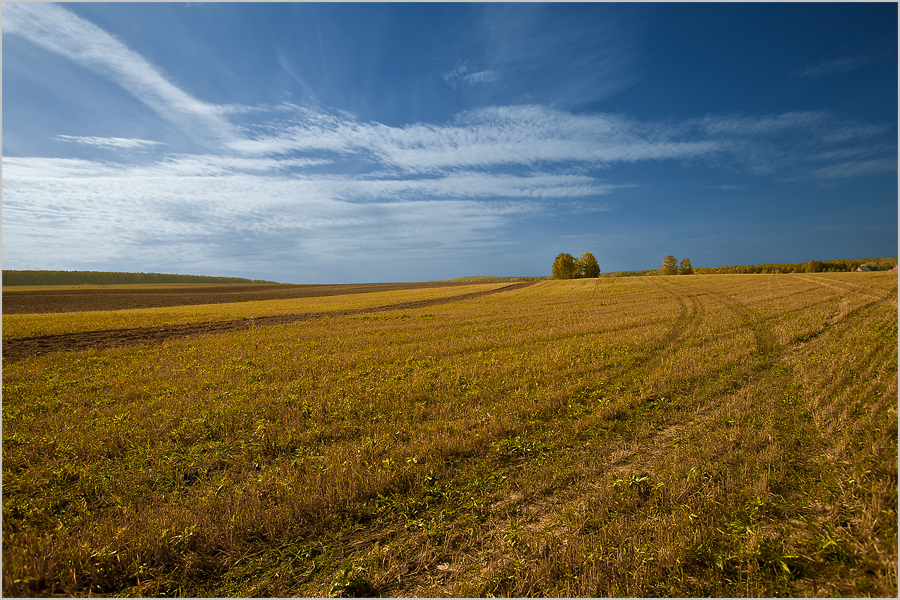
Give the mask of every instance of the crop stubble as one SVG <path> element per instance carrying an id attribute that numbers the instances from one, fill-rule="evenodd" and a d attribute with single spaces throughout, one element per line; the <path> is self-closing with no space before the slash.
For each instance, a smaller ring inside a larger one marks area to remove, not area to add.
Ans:
<path id="1" fill-rule="evenodd" d="M 348 590 L 352 573 L 373 593 L 392 595 L 896 595 L 896 406 L 897 282 L 895 274 L 827 276 L 704 276 L 545 283 L 518 291 L 445 303 L 432 314 L 419 307 L 326 316 L 320 319 L 140 346 L 23 359 L 4 368 L 4 591 L 8 593 L 86 593 L 246 595 L 320 595 Z"/>
<path id="2" fill-rule="evenodd" d="M 534 282 L 521 282 L 494 289 L 431 299 L 398 303 L 368 308 L 349 309 L 254 317 L 224 321 L 193 323 L 165 326 L 115 329 L 15 338 L 3 342 L 3 360 L 14 361 L 33 356 L 40 356 L 48 353 L 107 348 L 129 345 L 160 342 L 169 339 L 205 334 L 215 334 L 267 326 L 294 323 L 311 319 L 347 316 L 395 310 L 423 308 L 460 300 L 470 299 L 503 291 L 511 291 L 532 285 Z M 373 291 L 387 291 L 367 284 L 359 290 L 345 293 L 369 293 Z M 180 300 L 186 303 L 196 300 L 196 296 L 192 294 L 167 301 L 174 302 Z M 234 296 L 228 295 L 229 302 L 233 301 Z M 166 304 L 163 306 L 178 306 L 178 304 Z M 141 295 L 132 291 L 132 295 Z"/>

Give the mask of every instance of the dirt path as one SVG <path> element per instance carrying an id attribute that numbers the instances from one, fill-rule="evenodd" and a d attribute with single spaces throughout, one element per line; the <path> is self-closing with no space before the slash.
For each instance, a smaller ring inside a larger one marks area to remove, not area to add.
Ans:
<path id="1" fill-rule="evenodd" d="M 79 351 L 92 348 L 99 349 L 147 343 L 156 343 L 170 339 L 210 333 L 223 333 L 261 326 L 285 324 L 327 317 L 374 313 L 394 310 L 415 309 L 521 289 L 533 285 L 534 281 L 513 284 L 497 289 L 434 299 L 387 305 L 379 307 L 272 316 L 217 322 L 192 323 L 181 325 L 110 330 L 41 336 L 3 341 L 2 356 L 4 361 L 14 361 L 55 352 Z"/>

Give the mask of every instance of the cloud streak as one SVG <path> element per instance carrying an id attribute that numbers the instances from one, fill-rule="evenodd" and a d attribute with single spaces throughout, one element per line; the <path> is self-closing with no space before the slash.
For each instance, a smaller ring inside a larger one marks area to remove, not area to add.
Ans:
<path id="1" fill-rule="evenodd" d="M 888 131 L 887 125 L 841 121 L 824 111 L 806 111 L 767 115 L 713 115 L 681 121 L 642 122 L 619 114 L 576 114 L 537 105 L 486 107 L 464 113 L 445 125 L 419 123 L 401 127 L 359 121 L 352 117 L 289 104 L 279 107 L 278 128 L 261 123 L 246 128 L 247 138 L 229 144 L 230 149 L 250 155 L 283 156 L 295 153 L 329 152 L 341 160 L 358 159 L 397 174 L 413 176 L 471 170 L 577 165 L 594 170 L 625 163 L 670 161 L 697 162 L 758 174 L 768 174 L 808 165 L 810 160 L 824 160 L 828 153 L 855 153 L 869 146 L 870 140 Z"/>
<path id="2" fill-rule="evenodd" d="M 194 133 L 198 140 L 220 142 L 232 140 L 235 135 L 232 125 L 223 117 L 218 107 L 199 100 L 172 84 L 161 71 L 112 35 L 58 5 L 37 3 L 8 3 L 3 6 L 3 34 L 18 35 L 47 50 L 64 57 L 88 69 L 110 78 L 166 120 Z"/>
<path id="3" fill-rule="evenodd" d="M 814 78 L 837 73 L 842 73 L 852 71 L 869 61 L 863 58 L 842 57 L 837 59 L 822 62 L 818 64 L 798 72 L 796 76 L 800 78 Z"/>
<path id="4" fill-rule="evenodd" d="M 161 142 L 139 139 L 131 139 L 111 137 L 79 136 L 58 135 L 56 139 L 63 141 L 104 148 L 126 149 L 147 148 L 167 145 Z"/>
<path id="5" fill-rule="evenodd" d="M 469 87 L 482 83 L 487 83 L 498 79 L 498 73 L 492 70 L 472 71 L 465 65 L 461 65 L 456 68 L 443 74 L 442 78 L 454 89 L 464 86 Z"/>

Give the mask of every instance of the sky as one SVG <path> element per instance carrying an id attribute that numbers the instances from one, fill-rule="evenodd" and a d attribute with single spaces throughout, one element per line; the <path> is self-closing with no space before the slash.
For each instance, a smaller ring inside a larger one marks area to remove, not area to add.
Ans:
<path id="1" fill-rule="evenodd" d="M 896 256 L 898 239 L 898 7 L 896 3 L 566 3 L 362 3 L 2 3 L 2 265 L 4 269 L 91 270 L 232 276 L 292 283 L 340 283 L 430 281 L 472 276 L 549 276 L 556 255 L 593 253 L 603 272 L 658 269 L 666 255 L 689 259 L 694 267 Z"/>

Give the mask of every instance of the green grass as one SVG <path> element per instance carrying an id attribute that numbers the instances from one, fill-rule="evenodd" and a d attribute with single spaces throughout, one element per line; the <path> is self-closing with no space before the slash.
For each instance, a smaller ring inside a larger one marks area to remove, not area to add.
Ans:
<path id="1" fill-rule="evenodd" d="M 3 594 L 271 596 L 376 595 L 399 596 L 897 596 L 897 275 L 877 273 L 627 278 L 541 282 L 526 289 L 435 306 L 332 318 L 125 348 L 51 355 L 3 364 Z"/>

